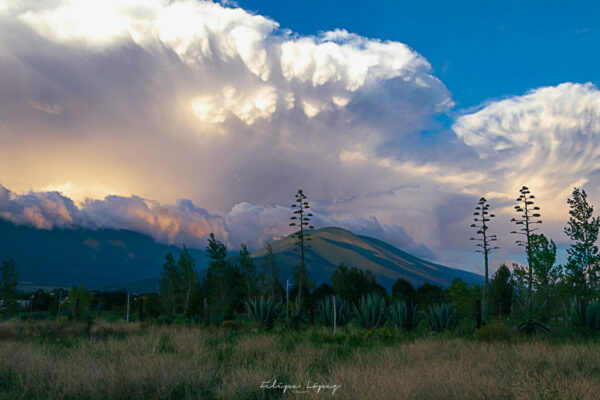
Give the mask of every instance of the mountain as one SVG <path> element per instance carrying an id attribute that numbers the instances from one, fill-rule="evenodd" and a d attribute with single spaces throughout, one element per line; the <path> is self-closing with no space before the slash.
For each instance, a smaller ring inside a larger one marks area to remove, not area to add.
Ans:
<path id="1" fill-rule="evenodd" d="M 341 262 L 348 266 L 372 271 L 379 283 L 389 290 L 395 281 L 400 278 L 404 278 L 416 287 L 426 282 L 444 286 L 450 285 L 453 279 L 457 277 L 470 284 L 483 282 L 483 277 L 479 275 L 465 271 L 451 268 L 422 260 L 383 241 L 366 236 L 356 235 L 345 229 L 332 227 L 308 231 L 311 235 L 311 249 L 305 253 L 305 263 L 310 274 L 317 282 L 330 282 L 329 277 Z M 276 261 L 281 269 L 281 280 L 291 279 L 291 270 L 300 262 L 300 253 L 295 250 L 295 238 L 291 235 L 282 239 L 271 242 Z M 264 264 L 266 249 L 262 248 L 251 254 L 257 264 Z"/>
<path id="2" fill-rule="evenodd" d="M 81 284 L 88 288 L 104 290 L 116 290 L 128 287 L 136 291 L 155 291 L 166 254 L 170 252 L 177 256 L 179 248 L 158 243 L 148 236 L 128 230 L 102 229 L 95 230 L 85 229 L 57 229 L 45 230 L 15 225 L 0 218 L 0 260 L 12 258 L 16 261 L 21 288 L 46 287 L 64 287 Z M 199 269 L 207 268 L 206 257 L 202 251 L 190 248 Z"/>
<path id="3" fill-rule="evenodd" d="M 148 236 L 130 230 L 100 229 L 59 229 L 45 230 L 15 225 L 0 218 L 0 260 L 12 258 L 16 261 L 21 288 L 42 288 L 63 287 L 81 284 L 88 288 L 103 290 L 120 290 L 126 288 L 134 292 L 156 291 L 166 254 L 170 252 L 177 256 L 180 248 L 158 243 Z M 382 241 L 369 237 L 356 235 L 349 231 L 339 228 L 324 228 L 310 231 L 312 248 L 306 254 L 306 264 L 311 276 L 319 282 L 328 282 L 331 275 L 340 263 L 372 271 L 380 283 L 389 290 L 394 282 L 401 277 L 418 286 L 426 281 L 445 286 L 449 285 L 456 276 L 468 283 L 482 282 L 482 276 L 464 271 L 446 267 L 422 260 Z M 299 253 L 295 251 L 294 238 L 290 236 L 271 242 L 281 273 L 280 278 L 284 281 L 291 278 L 293 267 L 299 263 Z M 202 277 L 207 266 L 207 259 L 203 250 L 190 249 Z M 253 252 L 252 256 L 259 267 L 264 264 L 265 248 Z M 231 251 L 231 262 L 236 262 L 236 251 Z"/>

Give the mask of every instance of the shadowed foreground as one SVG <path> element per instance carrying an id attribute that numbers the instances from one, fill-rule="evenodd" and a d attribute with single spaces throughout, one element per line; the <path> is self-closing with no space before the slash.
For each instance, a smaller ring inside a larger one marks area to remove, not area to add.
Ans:
<path id="1" fill-rule="evenodd" d="M 600 398 L 600 347 L 596 344 L 553 344 L 548 341 L 524 341 L 509 343 L 482 343 L 456 338 L 423 338 L 415 340 L 383 330 L 367 333 L 351 330 L 333 335 L 325 329 L 315 329 L 305 332 L 262 333 L 258 331 L 232 331 L 182 327 L 165 327 L 100 322 L 90 327 L 84 324 L 52 322 L 22 323 L 10 321 L 0 324 L 0 399 L 7 399 L 142 399 L 190 398 L 200 399 L 325 398 L 364 399 L 596 399 Z M 261 382 L 274 379 L 283 384 L 308 384 L 341 385 L 332 398 L 332 389 L 311 389 L 306 393 L 294 393 L 292 389 L 283 394 L 281 389 L 261 389 Z"/>

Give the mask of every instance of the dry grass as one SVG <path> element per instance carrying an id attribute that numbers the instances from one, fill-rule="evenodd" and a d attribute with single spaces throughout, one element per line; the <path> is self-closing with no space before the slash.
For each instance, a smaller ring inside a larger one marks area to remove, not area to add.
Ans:
<path id="1" fill-rule="evenodd" d="M 26 323 L 10 321 L 0 324 L 0 399 L 208 399 L 331 398 L 331 388 L 317 393 L 312 389 L 305 393 L 260 388 L 261 382 L 274 379 L 285 384 L 319 383 L 341 385 L 333 397 L 354 399 L 600 399 L 600 347 L 596 344 L 553 344 L 541 341 L 522 341 L 518 343 L 478 343 L 470 340 L 430 338 L 412 341 L 363 339 L 355 332 L 345 332 L 334 337 L 324 329 L 301 333 L 276 333 L 227 332 L 211 329 L 180 327 L 164 327 L 102 323 L 88 327 L 60 322 Z M 356 343 L 347 339 L 356 335 Z"/>

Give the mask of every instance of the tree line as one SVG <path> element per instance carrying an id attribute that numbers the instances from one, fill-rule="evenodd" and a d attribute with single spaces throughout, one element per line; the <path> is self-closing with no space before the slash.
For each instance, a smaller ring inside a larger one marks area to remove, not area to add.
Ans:
<path id="1" fill-rule="evenodd" d="M 311 213 L 306 194 L 300 189 L 295 196 L 289 225 L 298 229 L 293 235 L 300 260 L 293 270 L 291 288 L 285 288 L 280 279 L 280 271 L 273 248 L 268 243 L 263 263 L 257 266 L 244 242 L 232 258 L 226 244 L 210 233 L 206 250 L 208 265 L 205 275 L 201 277 L 193 257 L 185 245 L 177 255 L 167 253 L 160 278 L 160 293 L 144 295 L 142 301 L 135 299 L 140 318 L 182 315 L 187 319 L 203 319 L 209 310 L 214 323 L 234 319 L 236 315 L 250 313 L 249 301 L 267 297 L 274 304 L 286 305 L 286 316 L 295 321 L 312 322 L 326 299 L 337 296 L 351 307 L 357 307 L 371 294 L 390 306 L 402 301 L 407 311 L 413 306 L 423 311 L 440 304 L 448 304 L 460 316 L 469 318 L 480 313 L 484 322 L 492 315 L 508 316 L 518 312 L 535 316 L 547 321 L 561 317 L 576 302 L 590 303 L 597 300 L 600 287 L 600 255 L 596 244 L 600 228 L 600 219 L 595 216 L 585 190 L 576 187 L 567 201 L 570 208 L 568 221 L 563 231 L 573 242 L 567 250 L 567 264 L 557 265 L 557 245 L 539 231 L 542 210 L 535 203 L 536 198 L 526 186 L 520 188 L 514 209 L 517 215 L 512 221 L 516 228 L 512 233 L 519 236 L 515 243 L 524 249 L 526 264 L 501 265 L 489 278 L 489 257 L 496 249 L 497 236 L 491 232 L 494 217 L 488 201 L 482 197 L 476 205 L 472 227 L 476 228 L 476 250 L 484 256 L 484 279 L 482 284 L 468 284 L 456 278 L 448 288 L 426 282 L 417 288 L 404 279 L 397 279 L 390 293 L 378 282 L 371 271 L 341 264 L 331 275 L 330 282 L 317 285 L 308 272 L 305 262 L 305 254 L 310 248 Z M 64 307 L 73 314 L 76 298 L 78 310 L 124 309 L 124 293 L 113 295 L 97 294 L 90 296 L 83 287 L 72 287 L 68 294 L 69 302 Z M 3 310 L 16 308 L 17 275 L 14 260 L 2 261 L 0 292 Z M 58 296 L 50 296 L 39 290 L 33 298 L 37 308 L 43 302 L 49 310 L 53 303 L 56 310 Z"/>

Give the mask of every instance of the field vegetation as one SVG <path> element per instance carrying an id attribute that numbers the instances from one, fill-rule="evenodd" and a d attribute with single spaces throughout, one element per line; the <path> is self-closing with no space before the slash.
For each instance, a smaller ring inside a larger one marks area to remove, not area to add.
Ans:
<path id="1" fill-rule="evenodd" d="M 210 399 L 330 398 L 367 399 L 600 399 L 600 346 L 596 335 L 575 335 L 569 329 L 554 329 L 552 334 L 526 336 L 498 322 L 472 334 L 461 332 L 430 333 L 421 326 L 409 332 L 387 327 L 368 330 L 349 324 L 334 332 L 328 326 L 292 327 L 280 321 L 271 329 L 249 321 L 225 323 L 221 327 L 173 324 L 169 325 L 97 321 L 92 323 L 62 321 L 5 321 L 0 324 L 0 399 Z M 281 385 L 300 386 L 286 389 Z"/>

